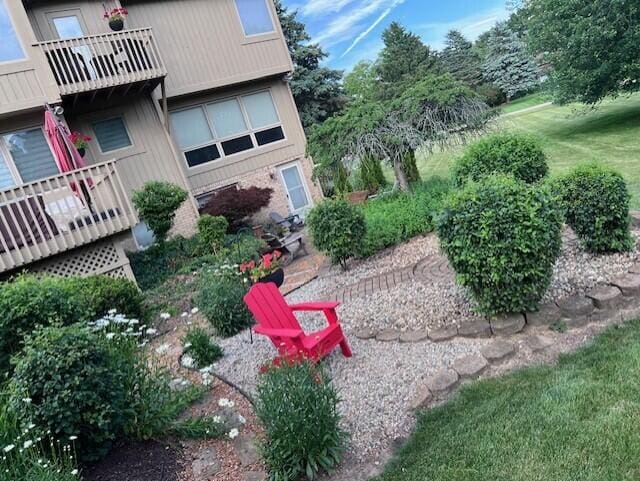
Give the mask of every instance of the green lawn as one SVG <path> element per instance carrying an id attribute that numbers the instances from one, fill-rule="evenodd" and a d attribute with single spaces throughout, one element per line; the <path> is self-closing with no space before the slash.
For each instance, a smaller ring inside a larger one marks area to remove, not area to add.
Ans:
<path id="1" fill-rule="evenodd" d="M 512 113 L 521 110 L 539 105 L 549 101 L 548 95 L 543 92 L 538 92 L 520 98 L 506 105 L 500 107 L 500 111 L 503 113 Z"/>
<path id="2" fill-rule="evenodd" d="M 582 106 L 551 106 L 538 110 L 510 116 L 498 121 L 500 127 L 532 133 L 539 138 L 548 156 L 552 175 L 567 171 L 580 162 L 589 161 L 599 161 L 619 170 L 625 177 L 632 196 L 631 207 L 640 210 L 640 94 L 605 102 L 597 110 L 585 112 Z M 451 161 L 457 150 L 418 156 L 418 167 L 424 179 L 433 175 L 448 176 Z"/>
<path id="3" fill-rule="evenodd" d="M 477 382 L 464 389 L 449 403 L 421 414 L 416 432 L 378 481 L 621 481 L 640 480 L 640 320 L 624 328 L 611 329 L 597 339 L 593 345 L 561 359 L 557 366 L 529 368 L 504 377 Z"/>

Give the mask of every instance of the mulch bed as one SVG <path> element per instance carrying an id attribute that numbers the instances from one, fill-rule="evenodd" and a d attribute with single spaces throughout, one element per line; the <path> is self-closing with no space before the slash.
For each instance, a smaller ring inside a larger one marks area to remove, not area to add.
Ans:
<path id="1" fill-rule="evenodd" d="M 178 481 L 178 474 L 182 469 L 179 463 L 180 452 L 172 446 L 154 441 L 148 441 L 139 443 L 131 443 L 116 447 L 102 460 L 98 463 L 82 470 L 83 481 Z"/>

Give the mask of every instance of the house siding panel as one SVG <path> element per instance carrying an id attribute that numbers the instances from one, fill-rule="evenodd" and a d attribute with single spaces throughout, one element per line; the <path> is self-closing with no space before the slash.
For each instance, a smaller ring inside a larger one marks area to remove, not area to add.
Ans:
<path id="1" fill-rule="evenodd" d="M 170 1 L 131 1 L 123 2 L 130 12 L 126 22 L 128 28 L 152 26 L 169 73 L 167 80 L 167 93 L 169 97 L 187 94 L 208 89 L 212 89 L 284 73 L 292 71 L 291 61 L 277 20 L 275 33 L 252 38 L 245 37 L 233 0 L 181 0 L 180 2 Z M 269 0 L 268 3 L 275 20 L 277 18 L 273 4 Z"/>

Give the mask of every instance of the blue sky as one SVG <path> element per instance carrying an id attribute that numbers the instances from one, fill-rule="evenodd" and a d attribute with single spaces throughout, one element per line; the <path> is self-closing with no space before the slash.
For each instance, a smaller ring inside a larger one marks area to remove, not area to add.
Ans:
<path id="1" fill-rule="evenodd" d="M 361 59 L 374 59 L 382 46 L 381 33 L 393 20 L 398 21 L 415 33 L 421 36 L 424 42 L 437 49 L 441 49 L 445 33 L 451 29 L 457 29 L 470 39 L 475 39 L 478 35 L 487 30 L 497 21 L 507 18 L 508 12 L 504 0 L 294 0 L 283 0 L 284 5 L 299 11 L 299 18 L 307 25 L 307 29 L 315 42 L 319 42 L 330 54 L 328 64 L 335 68 L 348 69 Z"/>

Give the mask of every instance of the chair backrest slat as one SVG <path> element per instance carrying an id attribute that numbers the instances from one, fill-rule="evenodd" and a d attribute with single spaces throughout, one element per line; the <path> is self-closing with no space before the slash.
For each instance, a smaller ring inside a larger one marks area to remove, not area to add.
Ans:
<path id="1" fill-rule="evenodd" d="M 260 325 L 270 328 L 297 329 L 301 329 L 300 325 L 277 287 L 274 283 L 256 283 L 244 297 L 245 303 Z"/>

